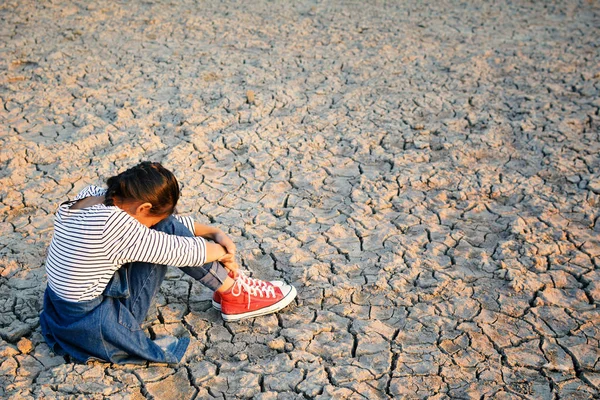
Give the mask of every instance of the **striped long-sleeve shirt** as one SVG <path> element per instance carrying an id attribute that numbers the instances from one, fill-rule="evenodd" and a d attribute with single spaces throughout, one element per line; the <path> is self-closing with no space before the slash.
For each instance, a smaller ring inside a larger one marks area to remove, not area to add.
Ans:
<path id="1" fill-rule="evenodd" d="M 147 228 L 120 208 L 101 204 L 81 209 L 69 209 L 75 201 L 91 196 L 101 196 L 107 191 L 92 185 L 85 189 L 72 201 L 63 203 L 56 212 L 54 224 L 54 232 L 45 264 L 50 288 L 60 297 L 66 300 L 78 302 L 90 300 L 102 294 L 112 276 L 123 264 L 137 261 L 176 266 L 202 266 L 206 260 L 206 242 L 201 237 L 185 237 L 170 235 Z M 192 218 L 176 216 L 190 231 L 194 233 L 194 222 Z"/>

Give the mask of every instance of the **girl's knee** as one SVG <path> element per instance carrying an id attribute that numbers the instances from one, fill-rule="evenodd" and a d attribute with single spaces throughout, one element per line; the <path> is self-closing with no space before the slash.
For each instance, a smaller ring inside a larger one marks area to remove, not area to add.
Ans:
<path id="1" fill-rule="evenodd" d="M 158 231 L 173 235 L 189 237 L 194 237 L 193 233 L 182 223 L 176 219 L 172 214 L 158 223 L 152 227 L 154 229 Z"/>

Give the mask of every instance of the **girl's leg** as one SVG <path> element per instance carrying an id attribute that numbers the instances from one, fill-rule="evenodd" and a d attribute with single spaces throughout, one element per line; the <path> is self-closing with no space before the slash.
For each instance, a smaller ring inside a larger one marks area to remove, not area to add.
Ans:
<path id="1" fill-rule="evenodd" d="M 215 293 L 221 300 L 222 307 L 221 312 L 223 319 L 227 321 L 233 321 L 271 313 L 277 311 L 286 306 L 296 297 L 296 289 L 289 285 L 274 286 L 270 285 L 267 289 L 263 284 L 262 289 L 251 287 L 240 280 L 235 281 L 228 275 L 228 271 L 218 262 L 212 262 L 200 267 L 184 267 L 180 269 L 214 291 L 220 293 Z M 154 228 L 165 233 L 181 236 L 195 236 L 182 224 L 172 216 L 158 223 Z M 232 289 L 237 281 L 239 283 L 236 292 Z M 217 300 L 213 296 L 213 303 Z"/>
<path id="2" fill-rule="evenodd" d="M 231 278 L 228 277 L 228 271 L 217 261 L 208 263 L 200 267 L 181 267 L 180 269 L 185 273 L 212 290 L 215 291 L 222 287 L 224 283 L 230 283 Z M 184 225 L 171 215 L 157 224 L 153 228 L 159 231 L 170 234 L 179 236 L 194 237 L 194 234 Z"/>
<path id="3" fill-rule="evenodd" d="M 120 298 L 121 303 L 128 309 L 140 325 L 143 324 L 153 299 L 158 292 L 166 274 L 168 267 L 164 265 L 141 262 L 135 262 L 122 266 L 105 292 L 106 296 L 116 297 Z M 167 233 L 183 236 L 190 236 L 191 234 L 187 228 L 173 217 L 169 217 L 155 225 L 153 229 Z"/>
<path id="4" fill-rule="evenodd" d="M 158 292 L 166 274 L 167 266 L 163 265 L 139 262 L 123 265 L 116 275 L 116 282 L 112 282 L 112 287 L 105 294 L 112 297 L 123 297 L 124 294 L 119 291 L 118 277 L 122 281 L 126 278 L 129 296 L 120 300 L 131 312 L 140 324 L 144 322 L 152 301 Z M 200 267 L 182 267 L 181 270 L 214 291 L 232 286 L 233 280 L 228 276 L 228 272 L 219 262 L 212 262 Z M 193 233 L 189 231 L 187 227 L 170 215 L 152 228 L 165 233 L 181 236 L 194 237 Z"/>
<path id="5" fill-rule="evenodd" d="M 156 264 L 137 262 L 125 265 L 121 268 L 126 268 L 127 279 L 129 290 L 129 297 L 120 300 L 130 311 L 140 325 L 143 324 L 153 299 L 158 292 L 166 274 L 167 270 L 167 266 Z"/>

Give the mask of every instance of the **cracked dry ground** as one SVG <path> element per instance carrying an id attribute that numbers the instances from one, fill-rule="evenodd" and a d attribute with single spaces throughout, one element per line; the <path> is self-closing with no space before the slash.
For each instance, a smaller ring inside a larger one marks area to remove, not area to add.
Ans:
<path id="1" fill-rule="evenodd" d="M 587 399 L 600 395 L 600 156 L 600 54 L 600 9 L 597 1 L 430 2 L 258 2 L 36 2 L 31 0 L 0 3 L 0 288 L 0 398 L 118 398 L 189 399 L 251 397 L 259 399 L 402 398 Z M 52 215 L 59 202 L 143 159 L 159 160 L 174 171 L 184 188 L 180 211 L 226 229 L 238 244 L 240 261 L 258 277 L 291 281 L 299 290 L 297 302 L 278 314 L 227 325 L 210 306 L 210 292 L 172 268 L 149 319 L 148 335 L 192 336 L 186 362 L 179 365 L 117 366 L 103 363 L 77 364 L 52 354 L 40 335 L 38 319 L 45 282 L 44 253 L 52 234 Z"/>

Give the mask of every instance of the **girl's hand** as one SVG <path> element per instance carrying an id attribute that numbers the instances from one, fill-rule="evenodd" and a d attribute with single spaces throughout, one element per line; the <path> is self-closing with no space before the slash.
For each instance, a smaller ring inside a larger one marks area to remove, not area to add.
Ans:
<path id="1" fill-rule="evenodd" d="M 235 254 L 236 250 L 236 247 L 232 240 L 219 228 L 201 224 L 197 222 L 194 222 L 194 235 L 202 237 L 211 240 L 225 248 L 228 254 Z"/>
<path id="2" fill-rule="evenodd" d="M 236 247 L 232 240 L 227 236 L 224 232 L 220 231 L 213 236 L 213 240 L 225 248 L 228 254 L 233 255 L 231 256 L 235 255 L 236 249 Z"/>
<path id="3" fill-rule="evenodd" d="M 234 272 L 238 270 L 239 266 L 235 260 L 235 258 L 233 254 L 228 253 L 217 260 L 227 269 Z"/>

